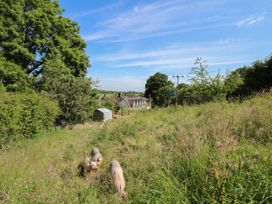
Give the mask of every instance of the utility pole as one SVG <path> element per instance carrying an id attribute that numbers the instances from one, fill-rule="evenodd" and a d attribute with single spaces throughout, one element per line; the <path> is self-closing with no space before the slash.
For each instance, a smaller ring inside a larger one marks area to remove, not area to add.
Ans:
<path id="1" fill-rule="evenodd" d="M 173 78 L 177 78 L 176 92 L 176 105 L 178 105 L 178 91 L 179 79 L 185 77 L 182 75 L 173 75 Z"/>

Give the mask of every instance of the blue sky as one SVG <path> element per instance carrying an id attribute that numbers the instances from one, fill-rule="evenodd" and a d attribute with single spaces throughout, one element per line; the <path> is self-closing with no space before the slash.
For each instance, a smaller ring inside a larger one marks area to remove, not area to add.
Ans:
<path id="1" fill-rule="evenodd" d="M 88 76 L 99 80 L 99 88 L 106 90 L 129 91 L 144 91 L 144 86 L 147 78 L 157 72 L 166 73 L 172 81 L 172 74 L 184 75 L 183 82 L 187 80 L 196 57 L 201 57 L 207 61 L 210 74 L 214 75 L 219 71 L 224 74 L 244 65 L 249 65 L 256 60 L 261 60 L 272 54 L 272 0 L 75 0 L 60 0 L 61 7 L 65 9 L 64 15 L 78 22 L 81 28 L 81 35 L 87 43 L 87 51 L 92 65 L 88 70 Z"/>

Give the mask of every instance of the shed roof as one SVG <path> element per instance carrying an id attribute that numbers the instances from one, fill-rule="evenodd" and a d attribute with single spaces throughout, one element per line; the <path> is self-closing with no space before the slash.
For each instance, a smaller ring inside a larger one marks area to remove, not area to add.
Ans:
<path id="1" fill-rule="evenodd" d="M 101 112 L 108 113 L 106 112 L 110 112 L 112 111 L 106 108 L 97 108 L 96 110 L 100 111 Z"/>

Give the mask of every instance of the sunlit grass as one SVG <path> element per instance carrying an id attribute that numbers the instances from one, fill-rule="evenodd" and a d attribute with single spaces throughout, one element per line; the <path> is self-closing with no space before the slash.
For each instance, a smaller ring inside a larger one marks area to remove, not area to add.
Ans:
<path id="1" fill-rule="evenodd" d="M 45 134 L 32 140 L 19 142 L 8 150 L 0 152 L 0 199 L 5 203 L 117 203 L 122 202 L 114 193 L 112 189 L 108 170 L 110 161 L 114 158 L 120 161 L 123 168 L 127 184 L 128 199 L 123 202 L 132 203 L 238 203 L 262 202 L 267 203 L 272 202 L 272 159 L 271 155 L 272 125 L 272 95 L 263 95 L 241 103 L 211 103 L 203 105 L 187 107 L 173 107 L 133 113 L 115 121 L 111 121 L 101 128 L 97 125 L 89 129 L 59 130 Z M 100 170 L 84 179 L 77 175 L 77 165 L 82 161 L 84 154 L 88 154 L 94 146 L 98 147 L 104 156 L 104 160 Z"/>

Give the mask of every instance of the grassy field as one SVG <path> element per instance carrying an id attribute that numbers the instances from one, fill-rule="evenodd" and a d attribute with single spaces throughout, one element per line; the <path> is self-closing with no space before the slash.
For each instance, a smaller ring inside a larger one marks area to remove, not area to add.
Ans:
<path id="1" fill-rule="evenodd" d="M 18 142 L 9 148 L 11 149 L 0 152 L 0 203 L 147 203 L 272 203 L 272 95 L 264 95 L 239 103 L 211 103 L 203 105 L 187 107 L 173 107 L 133 113 L 120 119 L 108 122 L 103 127 L 95 123 L 88 128 L 58 130 L 44 134 L 32 140 Z M 109 162 L 114 158 L 119 160 L 123 168 L 127 184 L 128 200 L 122 201 L 113 193 L 109 173 Z M 98 147 L 102 152 L 104 159 L 101 169 L 85 178 L 79 177 L 77 173 L 77 167 L 82 160 L 84 155 L 89 153 L 93 147 Z"/>

